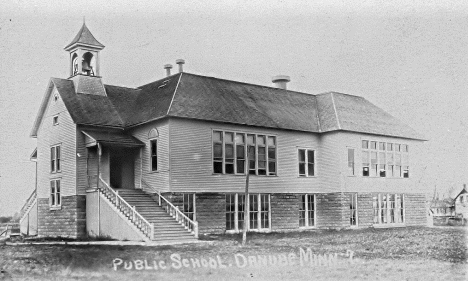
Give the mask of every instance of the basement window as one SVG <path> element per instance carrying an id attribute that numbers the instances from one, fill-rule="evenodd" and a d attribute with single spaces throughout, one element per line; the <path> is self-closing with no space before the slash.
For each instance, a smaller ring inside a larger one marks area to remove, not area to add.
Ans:
<path id="1" fill-rule="evenodd" d="M 373 220 L 374 226 L 379 225 L 383 226 L 402 225 L 405 221 L 405 213 L 404 194 L 387 194 L 381 193 L 373 195 L 373 212 L 374 216 Z"/>
<path id="2" fill-rule="evenodd" d="M 267 231 L 270 229 L 271 221 L 270 198 L 270 194 L 249 194 L 249 204 L 247 221 L 244 220 L 245 196 L 244 194 L 226 194 L 226 231 L 232 233 L 238 232 L 243 229 L 244 225 L 248 225 L 248 231 Z"/>
<path id="3" fill-rule="evenodd" d="M 195 199 L 195 194 L 193 193 L 189 194 L 188 192 L 187 194 L 183 194 L 183 213 L 189 218 L 194 221 L 196 220 L 196 216 Z"/>
<path id="4" fill-rule="evenodd" d="M 303 227 L 305 228 L 310 227 L 314 227 L 315 226 L 316 218 L 316 200 L 315 195 L 307 194 L 305 194 L 300 196 L 299 215 L 299 227 Z"/>
<path id="5" fill-rule="evenodd" d="M 51 208 L 58 207 L 62 206 L 61 205 L 61 190 L 60 179 L 55 179 L 50 181 L 50 193 L 49 204 Z"/>

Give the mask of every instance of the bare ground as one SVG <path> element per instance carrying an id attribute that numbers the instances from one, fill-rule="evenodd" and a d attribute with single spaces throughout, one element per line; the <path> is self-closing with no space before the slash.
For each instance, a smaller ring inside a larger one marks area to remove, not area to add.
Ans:
<path id="1" fill-rule="evenodd" d="M 16 246 L 0 245 L 0 279 L 61 280 L 254 280 L 440 280 L 467 280 L 467 228 L 452 227 L 430 228 L 369 229 L 348 231 L 320 231 L 278 234 L 249 234 L 249 243 L 245 248 L 239 245 L 240 235 L 224 235 L 204 237 L 210 243 L 153 247 L 131 246 L 81 246 L 59 245 L 30 245 Z M 308 247 L 312 256 L 307 255 Z"/>

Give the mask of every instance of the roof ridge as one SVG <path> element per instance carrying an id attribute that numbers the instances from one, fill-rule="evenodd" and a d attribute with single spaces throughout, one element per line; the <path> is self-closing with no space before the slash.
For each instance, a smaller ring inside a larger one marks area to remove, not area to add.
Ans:
<path id="1" fill-rule="evenodd" d="M 190 75 L 206 78 L 207 78 L 224 81 L 228 82 L 232 82 L 247 85 L 251 85 L 251 86 L 267 88 L 272 89 L 279 91 L 283 91 L 288 93 L 297 94 L 301 94 L 309 96 L 316 96 L 316 94 L 314 94 L 303 92 L 290 90 L 286 89 L 282 89 L 270 86 L 256 84 L 245 82 L 234 80 L 232 80 L 210 76 L 203 75 L 185 72 L 184 71 L 185 74 Z"/>
<path id="2" fill-rule="evenodd" d="M 333 107 L 335 114 L 336 119 L 337 121 L 338 129 L 340 130 L 342 129 L 340 123 L 337 110 L 336 107 L 335 101 L 334 99 L 333 92 L 330 93 L 330 94 L 332 101 Z"/>
<path id="3" fill-rule="evenodd" d="M 172 98 L 167 111 L 166 116 L 168 116 L 172 107 L 173 102 L 179 86 L 183 73 L 181 72 L 179 76 L 179 78 L 176 86 L 173 93 Z"/>
<path id="4" fill-rule="evenodd" d="M 137 88 L 128 87 L 124 86 L 113 85 L 109 84 L 105 84 L 103 83 L 104 86 L 116 87 L 121 88 L 129 89 L 137 91 L 141 91 L 141 89 Z"/>

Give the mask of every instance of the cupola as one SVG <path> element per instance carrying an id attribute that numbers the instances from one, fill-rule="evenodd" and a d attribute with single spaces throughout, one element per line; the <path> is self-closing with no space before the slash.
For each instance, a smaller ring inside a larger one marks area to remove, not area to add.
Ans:
<path id="1" fill-rule="evenodd" d="M 77 75 L 100 76 L 99 67 L 99 53 L 105 46 L 98 41 L 94 37 L 87 27 L 84 22 L 80 30 L 71 43 L 67 45 L 64 49 L 69 52 L 70 70 L 70 77 L 73 77 Z"/>

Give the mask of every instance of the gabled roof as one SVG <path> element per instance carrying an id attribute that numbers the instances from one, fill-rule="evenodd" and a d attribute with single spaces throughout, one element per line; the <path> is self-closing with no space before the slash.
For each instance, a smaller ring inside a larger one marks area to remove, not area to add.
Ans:
<path id="1" fill-rule="evenodd" d="M 468 193 L 468 192 L 465 185 L 464 186 L 463 188 L 454 199 L 455 200 L 461 195 L 467 193 Z"/>
<path id="2" fill-rule="evenodd" d="M 411 128 L 362 97 L 333 92 L 316 95 L 269 87 L 186 73 L 179 73 L 134 89 L 105 85 L 106 96 L 75 93 L 74 84 L 71 80 L 54 78 L 51 80 L 60 94 L 75 123 L 80 124 L 125 128 L 131 127 L 166 117 L 176 117 L 253 126 L 320 133 L 340 130 L 421 140 L 421 136 Z"/>
<path id="3" fill-rule="evenodd" d="M 85 23 L 83 23 L 83 25 L 71 43 L 70 43 L 63 49 L 67 50 L 70 47 L 76 44 L 81 44 L 88 45 L 96 47 L 100 49 L 104 48 L 105 46 L 95 39 L 95 38 L 92 34 L 87 27 Z"/>

